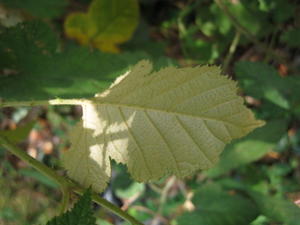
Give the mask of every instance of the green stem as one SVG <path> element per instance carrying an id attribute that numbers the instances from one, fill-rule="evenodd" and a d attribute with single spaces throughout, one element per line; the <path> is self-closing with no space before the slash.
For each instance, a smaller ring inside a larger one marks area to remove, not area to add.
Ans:
<path id="1" fill-rule="evenodd" d="M 230 63 L 234 53 L 236 49 L 240 39 L 240 32 L 237 30 L 233 40 L 229 48 L 228 54 L 227 55 L 224 61 L 223 68 L 224 71 L 226 72 L 228 69 L 228 67 Z"/>
<path id="2" fill-rule="evenodd" d="M 98 204 L 102 206 L 120 217 L 134 225 L 143 225 L 142 223 L 138 221 L 134 218 L 125 212 L 115 205 L 104 199 L 97 194 L 93 192 L 92 197 L 93 201 Z M 81 195 L 85 192 L 85 189 L 82 188 L 78 186 L 77 186 L 73 188 L 74 192 L 75 192 Z"/>
<path id="3" fill-rule="evenodd" d="M 29 106 L 54 105 L 80 105 L 84 103 L 90 102 L 90 100 L 86 99 L 50 99 L 52 100 L 48 100 L 30 101 L 10 101 L 0 100 L 0 107 L 14 107 L 25 106 Z"/>
<path id="4" fill-rule="evenodd" d="M 85 189 L 76 184 L 67 178 L 59 175 L 53 170 L 37 160 L 33 158 L 24 151 L 13 144 L 5 137 L 0 135 L 0 144 L 9 151 L 13 154 L 27 163 L 40 172 L 56 182 L 62 187 L 64 191 L 71 190 L 81 195 L 84 193 Z M 134 225 L 144 225 L 138 221 L 134 218 L 116 206 L 106 200 L 102 198 L 97 194 L 93 192 L 92 197 L 93 201 L 97 203 L 112 212 L 130 223 Z M 64 199 L 62 205 L 67 204 L 68 199 Z"/>
<path id="5" fill-rule="evenodd" d="M 160 198 L 160 202 L 158 210 L 158 215 L 161 215 L 163 210 L 163 207 L 167 199 L 167 196 L 170 189 L 172 187 L 176 180 L 176 177 L 174 176 L 172 176 L 167 182 L 164 187 Z"/>
<path id="6" fill-rule="evenodd" d="M 69 207 L 70 193 L 71 195 L 69 188 L 67 187 L 61 187 L 62 195 L 63 193 L 62 199 L 60 213 L 61 214 L 65 213 L 68 209 Z"/>
<path id="7" fill-rule="evenodd" d="M 27 163 L 40 172 L 56 182 L 56 183 L 62 187 L 67 187 L 69 184 L 64 178 L 60 176 L 53 170 L 29 155 L 24 151 L 20 149 L 13 144 L 5 137 L 1 135 L 0 136 L 0 144 L 9 151 L 16 156 Z"/>

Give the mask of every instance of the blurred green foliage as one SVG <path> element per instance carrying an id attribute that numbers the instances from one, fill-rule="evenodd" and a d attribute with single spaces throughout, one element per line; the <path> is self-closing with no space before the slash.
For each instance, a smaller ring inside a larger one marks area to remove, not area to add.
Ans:
<path id="1" fill-rule="evenodd" d="M 196 210 L 190 213 L 186 213 L 181 216 L 178 220 L 179 224 L 192 225 L 198 223 L 198 224 L 217 225 L 249 225 L 259 214 L 257 207 L 251 200 L 246 198 L 241 195 L 235 194 L 231 194 L 221 189 L 222 188 L 215 184 L 209 184 L 204 186 L 203 186 L 196 191 L 194 196 L 193 201 L 196 207 Z"/>
<path id="2" fill-rule="evenodd" d="M 38 18 L 44 18 L 51 19 L 56 18 L 62 15 L 68 3 L 68 1 L 64 0 L 50 0 L 52 1 L 44 0 L 25 0 L 27 1 L 19 0 L 1 0 L 0 3 L 3 4 L 8 7 L 16 9 L 20 9 L 26 13 Z"/>

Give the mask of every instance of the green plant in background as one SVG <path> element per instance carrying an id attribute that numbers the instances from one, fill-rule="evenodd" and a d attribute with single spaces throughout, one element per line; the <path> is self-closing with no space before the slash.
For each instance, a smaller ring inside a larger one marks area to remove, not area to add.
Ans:
<path id="1" fill-rule="evenodd" d="M 293 18 L 297 13 L 297 5 L 296 1 L 286 1 L 282 0 L 270 1 L 232 1 L 217 0 L 213 1 L 197 1 L 183 8 L 177 17 L 177 20 L 173 20 L 166 24 L 167 27 L 172 26 L 172 24 L 177 23 L 179 30 L 179 35 L 182 42 L 182 50 L 186 57 L 197 60 L 201 62 L 213 62 L 225 54 L 229 46 L 230 47 L 224 62 L 225 69 L 227 69 L 227 65 L 236 49 L 237 45 L 243 47 L 253 43 L 263 52 L 267 55 L 271 54 L 276 60 L 282 61 L 281 57 L 270 48 L 278 32 L 283 28 L 285 23 Z M 297 28 L 292 28 L 286 33 L 282 33 L 280 39 L 289 45 L 296 46 Z M 269 36 L 274 39 L 267 45 L 259 40 Z M 290 35 L 294 33 L 294 38 Z M 192 17 L 194 21 L 190 21 Z"/>
<path id="2" fill-rule="evenodd" d="M 285 196 L 299 192 L 300 138 L 299 126 L 300 100 L 297 55 L 299 22 L 296 17 L 299 7 L 296 1 L 275 0 L 237 1 L 218 0 L 214 1 L 158 1 L 142 0 L 138 1 L 106 0 L 41 1 L 1 0 L 0 6 L 6 16 L 1 16 L 0 45 L 0 106 L 49 106 L 35 108 L 23 107 L 13 110 L 12 120 L 19 124 L 26 122 L 25 126 L 18 126 L 16 130 L 0 131 L 2 145 L 41 172 L 26 168 L 15 169 L 9 155 L 0 148 L 1 176 L 0 188 L 4 190 L 0 197 L 0 224 L 45 224 L 49 218 L 55 215 L 53 208 L 59 208 L 60 215 L 47 223 L 55 225 L 82 224 L 118 224 L 118 220 L 101 209 L 91 210 L 91 199 L 126 220 L 120 224 L 147 224 L 266 225 L 277 223 L 288 225 L 298 225 L 300 209 Z M 30 114 L 37 109 L 50 124 L 52 135 L 67 140 L 66 129 L 70 135 L 71 148 L 63 141 L 57 146 L 63 159 L 61 163 L 54 154 L 33 158 L 17 147 L 32 128 L 40 129 Z M 223 63 L 223 70 L 237 78 L 240 87 L 239 92 L 246 96 L 246 103 L 260 120 L 255 120 L 252 112 L 243 105 L 243 98 L 238 96 L 235 82 L 221 75 L 220 69 L 213 66 L 193 66 L 202 63 Z M 37 196 L 29 193 L 30 189 L 46 195 L 38 198 L 39 211 L 32 207 L 30 201 L 22 196 Z M 122 210 L 98 195 L 108 186 L 106 195 L 112 192 L 113 202 L 123 201 Z M 78 122 L 71 107 L 65 106 L 53 107 L 62 104 L 82 106 L 82 121 Z M 87 191 L 71 211 L 67 211 L 73 200 L 73 192 L 83 194 L 90 186 L 94 191 Z M 186 68 L 175 68 L 177 62 L 163 55 L 166 47 L 169 56 L 179 58 L 181 63 L 194 63 Z M 5 107 L 0 113 L 0 120 L 5 122 L 11 109 Z M 264 119 L 266 124 L 242 138 L 225 145 L 233 139 L 242 137 L 261 124 Z M 79 46 L 64 37 L 63 33 L 85 46 Z M 62 166 L 66 168 L 69 179 L 62 174 Z M 175 178 L 173 174 L 179 177 L 187 177 L 185 182 Z M 46 202 L 50 191 L 55 198 Z M 179 46 L 181 53 L 172 53 Z M 174 33 L 179 36 L 174 44 Z M 61 199 L 59 207 L 54 203 Z M 64 195 L 59 196 L 58 187 Z M 279 68 L 288 68 L 283 73 Z M 51 210 L 43 211 L 48 205 Z M 209 169 L 199 173 L 199 169 Z"/>

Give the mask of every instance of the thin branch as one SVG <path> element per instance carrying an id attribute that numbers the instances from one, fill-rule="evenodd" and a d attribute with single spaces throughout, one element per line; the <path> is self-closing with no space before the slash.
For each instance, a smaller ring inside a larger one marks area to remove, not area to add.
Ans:
<path id="1" fill-rule="evenodd" d="M 0 144 L 10 152 L 36 169 L 40 172 L 48 177 L 53 180 L 60 185 L 63 190 L 71 190 L 81 195 L 84 193 L 85 189 L 76 184 L 68 178 L 58 175 L 56 171 L 48 167 L 44 164 L 35 159 L 29 155 L 24 151 L 13 144 L 5 137 L 0 135 Z M 113 213 L 117 215 L 130 223 L 134 225 L 144 225 L 138 221 L 127 213 L 123 211 L 119 208 L 101 197 L 97 193 L 93 193 L 92 198 L 95 203 L 97 203 Z M 66 204 L 66 198 L 63 204 Z"/>
<path id="2" fill-rule="evenodd" d="M 58 99 L 44 100 L 20 101 L 9 101 L 1 100 L 0 98 L 0 107 L 10 107 L 29 106 L 39 106 L 46 105 L 44 106 L 53 105 L 81 105 L 85 103 L 89 102 L 92 100 L 84 99 Z"/>
<path id="3" fill-rule="evenodd" d="M 159 219 L 163 218 L 162 214 L 164 205 L 166 203 L 167 197 L 169 191 L 172 187 L 176 180 L 176 177 L 174 176 L 172 176 L 166 183 L 161 194 L 159 206 L 154 218 L 151 224 L 155 224 L 157 223 L 156 219 L 159 218 Z"/>
<path id="4" fill-rule="evenodd" d="M 48 177 L 62 187 L 66 187 L 70 185 L 70 184 L 67 180 L 60 176 L 52 169 L 48 167 L 44 164 L 40 162 L 26 153 L 26 152 L 12 144 L 7 138 L 2 135 L 0 135 L 0 145 L 1 145 L 13 154 L 22 160 L 27 163 L 40 172 Z"/>
<path id="5" fill-rule="evenodd" d="M 68 209 L 69 207 L 69 203 L 70 199 L 71 191 L 68 187 L 61 187 L 62 194 L 63 194 L 61 203 L 60 214 L 61 214 L 65 213 Z"/>
<path id="6" fill-rule="evenodd" d="M 234 53 L 236 49 L 240 39 L 240 32 L 237 30 L 233 40 L 229 48 L 228 53 L 225 59 L 223 65 L 223 69 L 225 73 L 228 69 L 228 67 L 230 63 Z"/>

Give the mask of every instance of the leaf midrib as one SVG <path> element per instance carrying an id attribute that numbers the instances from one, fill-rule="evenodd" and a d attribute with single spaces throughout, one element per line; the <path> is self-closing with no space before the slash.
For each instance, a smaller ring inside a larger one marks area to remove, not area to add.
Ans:
<path id="1" fill-rule="evenodd" d="M 95 101 L 94 104 L 106 106 L 111 107 L 115 107 L 128 108 L 134 111 L 140 111 L 144 112 L 147 111 L 151 111 L 166 114 L 177 116 L 183 116 L 188 117 L 199 120 L 204 120 L 222 123 L 226 124 L 240 128 L 245 128 L 248 126 L 240 126 L 235 124 L 231 122 L 226 121 L 219 119 L 208 117 L 200 116 L 184 113 L 176 112 L 172 111 L 164 110 L 153 108 L 145 108 L 135 105 L 120 104 L 105 102 L 102 103 L 98 101 Z"/>

